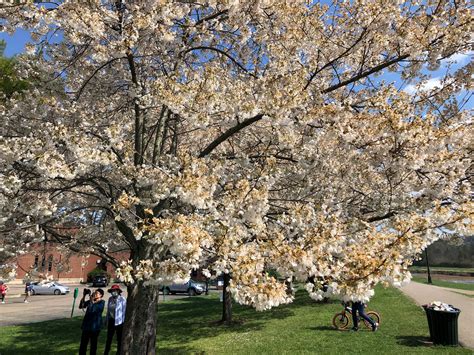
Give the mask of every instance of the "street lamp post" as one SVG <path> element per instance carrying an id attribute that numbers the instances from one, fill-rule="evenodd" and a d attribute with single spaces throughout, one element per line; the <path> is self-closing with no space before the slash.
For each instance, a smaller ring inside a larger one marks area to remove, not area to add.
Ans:
<path id="1" fill-rule="evenodd" d="M 425 248 L 425 255 L 427 270 L 428 280 L 428 284 L 432 284 L 432 280 L 430 272 L 429 262 L 427 248 Z"/>

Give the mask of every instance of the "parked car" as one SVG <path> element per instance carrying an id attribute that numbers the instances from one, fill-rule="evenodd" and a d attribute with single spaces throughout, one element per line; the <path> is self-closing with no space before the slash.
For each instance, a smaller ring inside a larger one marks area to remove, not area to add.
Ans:
<path id="1" fill-rule="evenodd" d="M 67 287 L 61 284 L 56 282 L 52 282 L 44 283 L 35 282 L 30 286 L 32 286 L 32 290 L 31 291 L 32 295 L 46 294 L 63 295 L 68 294 L 70 291 L 69 287 Z"/>
<path id="2" fill-rule="evenodd" d="M 214 289 L 221 290 L 223 289 L 223 283 L 224 285 L 223 276 L 222 274 L 218 276 L 213 278 L 210 278 L 209 281 L 209 287 Z"/>
<path id="3" fill-rule="evenodd" d="M 186 293 L 191 296 L 198 295 L 202 294 L 206 289 L 206 285 L 203 283 L 198 282 L 193 280 L 189 280 L 187 283 L 183 284 L 173 284 L 168 286 L 164 286 L 162 289 L 164 294 Z"/>
<path id="4" fill-rule="evenodd" d="M 105 275 L 96 275 L 98 276 L 94 276 L 92 282 L 92 287 L 107 287 L 109 282 L 107 276 Z"/>

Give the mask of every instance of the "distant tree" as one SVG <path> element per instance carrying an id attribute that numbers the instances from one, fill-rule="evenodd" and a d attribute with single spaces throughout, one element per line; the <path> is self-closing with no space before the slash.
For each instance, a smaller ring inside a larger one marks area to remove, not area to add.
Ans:
<path id="1" fill-rule="evenodd" d="M 14 58 L 9 58 L 5 57 L 4 52 L 6 45 L 5 41 L 1 40 L 0 43 L 0 90 L 3 95 L 7 98 L 11 98 L 15 92 L 21 92 L 28 88 L 28 82 L 20 78 L 17 71 L 17 60 Z"/>
<path id="2" fill-rule="evenodd" d="M 10 98 L 16 92 L 20 92 L 26 89 L 28 85 L 26 81 L 19 79 L 16 69 L 16 58 L 9 58 L 5 57 L 4 53 L 6 46 L 6 42 L 0 39 L 0 102 Z M 15 255 L 12 250 L 10 250 L 0 244 L 0 279 L 9 279 L 15 277 L 15 267 L 9 263 L 7 261 Z"/>

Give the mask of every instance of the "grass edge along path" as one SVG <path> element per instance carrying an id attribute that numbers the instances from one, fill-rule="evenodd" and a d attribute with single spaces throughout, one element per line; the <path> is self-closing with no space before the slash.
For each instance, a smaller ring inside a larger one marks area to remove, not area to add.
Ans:
<path id="1" fill-rule="evenodd" d="M 474 276 L 474 268 L 468 267 L 452 267 L 434 266 L 430 266 L 431 273 L 436 274 L 450 274 L 462 276 Z M 413 265 L 409 267 L 409 271 L 413 273 L 427 273 L 427 266 L 413 266 Z"/>
<path id="2" fill-rule="evenodd" d="M 313 302 L 304 291 L 298 291 L 294 304 L 281 306 L 265 312 L 257 312 L 247 307 L 236 305 L 234 309 L 235 324 L 231 326 L 216 325 L 216 321 L 220 318 L 221 305 L 217 295 L 194 297 L 160 303 L 159 308 L 157 349 L 159 354 L 275 354 L 296 353 L 300 354 L 327 353 L 382 353 L 386 354 L 417 353 L 472 354 L 470 350 L 461 348 L 432 346 L 428 342 L 428 330 L 426 317 L 423 311 L 397 289 L 377 287 L 376 294 L 367 307 L 379 312 L 383 318 L 380 330 L 374 333 L 364 329 L 358 332 L 338 331 L 332 328 L 331 321 L 334 314 L 343 308 L 336 300 L 327 304 Z M 76 354 L 79 346 L 81 317 L 11 327 L 0 327 L 0 354 Z M 98 353 L 103 353 L 106 331 L 101 331 Z"/>
<path id="3" fill-rule="evenodd" d="M 442 280 L 436 279 L 432 279 L 432 285 L 440 287 L 455 289 L 463 290 L 474 291 L 474 283 L 470 283 L 456 282 Z M 428 284 L 427 277 L 423 276 L 415 275 L 412 276 L 412 281 L 415 282 L 426 284 Z"/>

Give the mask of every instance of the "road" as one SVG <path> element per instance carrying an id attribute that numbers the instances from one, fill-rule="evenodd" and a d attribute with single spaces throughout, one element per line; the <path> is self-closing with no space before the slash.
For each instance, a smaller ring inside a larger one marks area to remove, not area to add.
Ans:
<path id="1" fill-rule="evenodd" d="M 76 287 L 79 289 L 79 296 L 76 302 L 74 313 L 75 316 L 83 314 L 83 311 L 78 308 L 79 300 L 83 293 L 84 288 L 89 286 L 74 284 L 64 284 L 70 288 L 71 294 L 57 296 L 53 295 L 36 295 L 29 298 L 30 303 L 24 303 L 24 294 L 21 295 L 25 286 L 15 285 L 11 285 L 7 295 L 5 304 L 0 304 L 0 326 L 7 326 L 18 325 L 70 317 L 73 301 L 73 292 Z M 176 299 L 190 296 L 184 295 L 167 295 L 166 300 Z M 107 291 L 103 299 L 108 300 Z M 159 302 L 163 300 L 162 295 L 160 295 Z M 122 295 L 127 296 L 126 291 Z M 107 288 L 103 288 L 105 292 Z M 125 287 L 121 286 L 122 290 Z"/>

